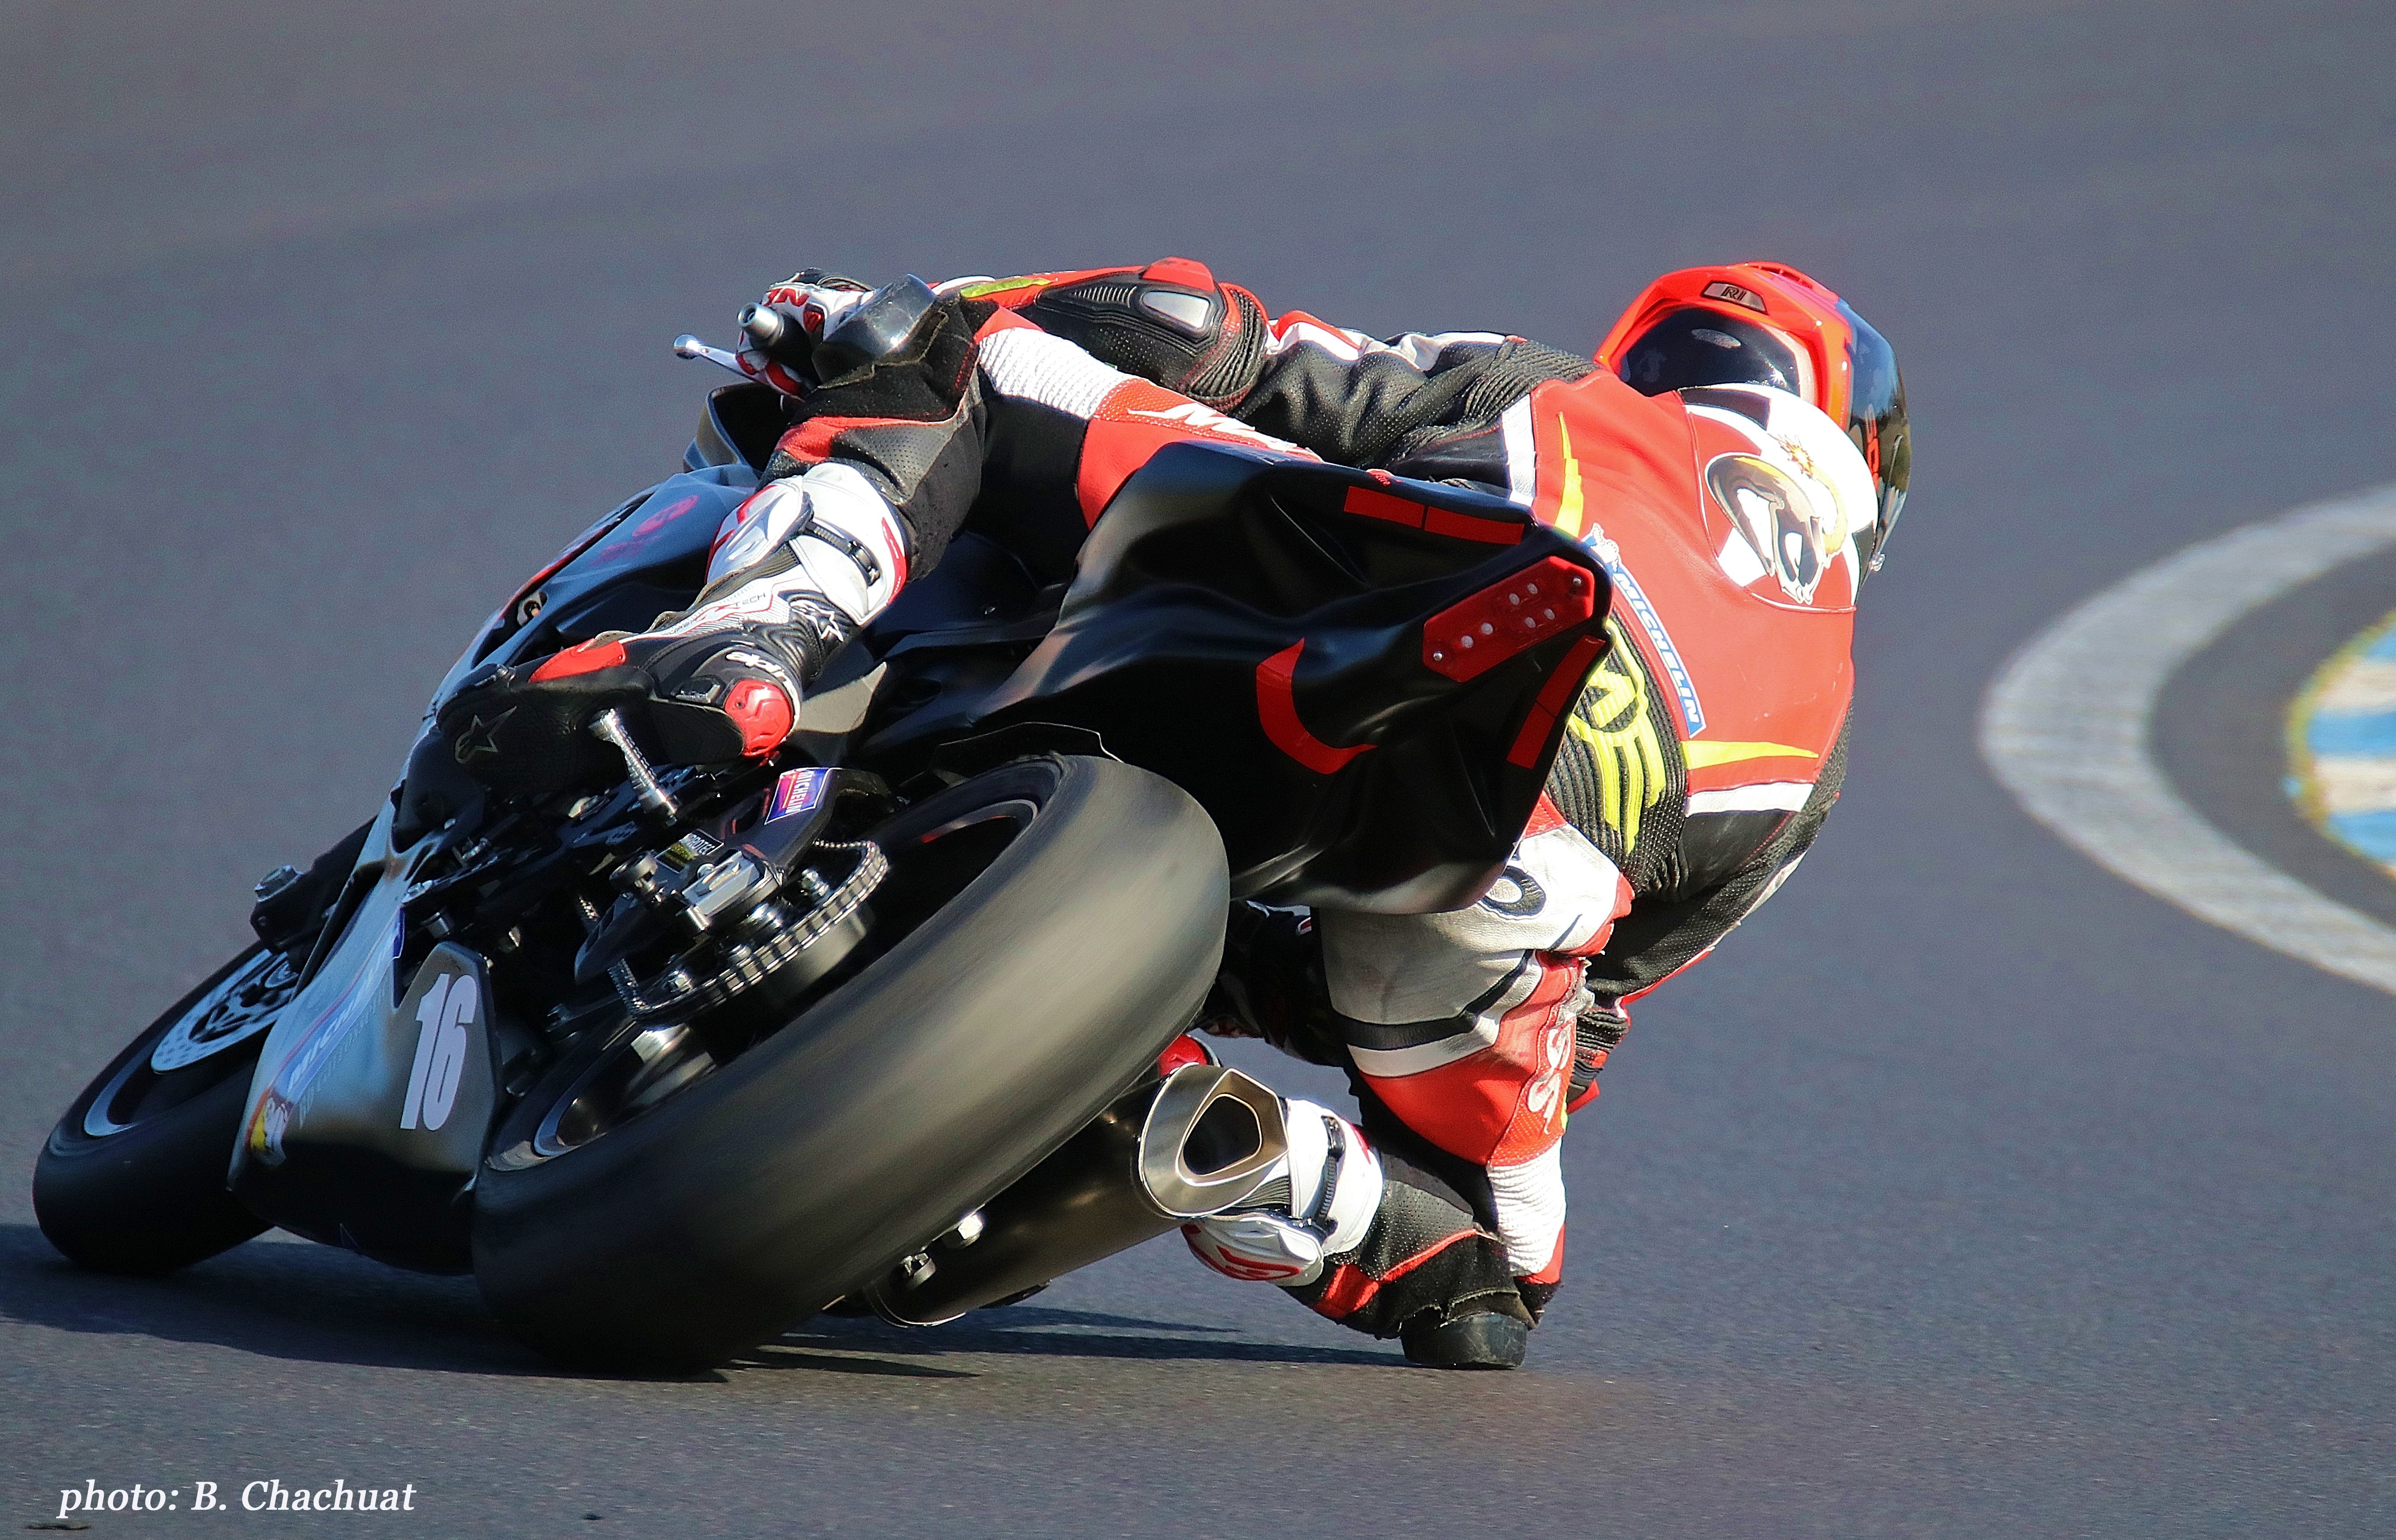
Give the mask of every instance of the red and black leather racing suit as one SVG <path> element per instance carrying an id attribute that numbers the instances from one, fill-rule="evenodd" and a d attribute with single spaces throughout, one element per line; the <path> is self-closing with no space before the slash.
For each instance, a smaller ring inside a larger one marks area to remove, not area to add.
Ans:
<path id="1" fill-rule="evenodd" d="M 758 593 L 792 578 L 743 570 L 738 549 L 779 550 L 779 538 L 742 540 L 749 521 L 772 519 L 772 484 L 820 488 L 815 520 L 846 519 L 846 541 L 883 553 L 869 581 L 838 606 L 860 622 L 966 526 L 1002 540 L 1049 580 L 1069 578 L 1081 541 L 1125 479 L 1163 445 L 1195 438 L 1493 489 L 1592 545 L 1616 580 L 1610 647 L 1585 684 L 1546 795 L 1494 892 L 1465 911 L 1410 916 L 1251 910 L 1236 918 L 1226 992 L 1247 1029 L 1349 1073 L 1387 1179 L 1379 1214 L 1365 1237 L 1296 1292 L 1322 1314 L 1376 1334 L 1490 1309 L 1535 1322 L 1561 1278 L 1565 1202 L 1558 1151 L 1568 1111 L 1595 1096 L 1594 1076 L 1628 1025 L 1627 1003 L 1706 952 L 1794 868 L 1835 799 L 1843 768 L 1854 572 L 1795 601 L 1731 561 L 1696 470 L 1712 436 L 1749 432 L 1753 403 L 1643 396 L 1585 359 L 1496 332 L 1371 339 L 1296 312 L 1272 319 L 1254 296 L 1185 259 L 939 285 L 973 339 L 925 395 L 826 392 L 782 437 L 763 492 L 723 532 L 708 603 L 724 614 L 760 613 Z"/>

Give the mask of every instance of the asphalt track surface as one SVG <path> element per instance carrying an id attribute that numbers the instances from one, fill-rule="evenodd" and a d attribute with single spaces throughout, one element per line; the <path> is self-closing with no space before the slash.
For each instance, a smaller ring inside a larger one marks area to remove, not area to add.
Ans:
<path id="1" fill-rule="evenodd" d="M 665 352 L 792 267 L 997 272 L 1186 252 L 1290 305 L 1373 329 L 1493 325 L 1585 346 L 1650 274 L 1697 259 L 1768 254 L 1824 275 L 1898 343 L 1921 426 L 1915 505 L 1862 614 L 1860 717 L 1846 798 L 1800 879 L 1713 960 L 1653 1001 L 1568 1144 L 1573 1272 L 1522 1374 L 1440 1376 L 1156 1244 L 958 1329 L 814 1323 L 719 1375 L 665 1384 L 560 1376 L 496 1331 L 465 1281 L 408 1277 L 311 1245 L 262 1241 L 163 1282 L 81 1277 L 47 1253 L 19 1183 L 0 1194 L 0 1483 L 10 1524 L 49 1517 L 64 1484 L 413 1483 L 425 1533 L 725 1534 L 2370 1534 L 2396 1528 L 2391 1002 L 2203 924 L 2091 866 L 2021 814 L 1976 758 L 1972 717 L 1987 679 L 2047 618 L 2193 539 L 2388 478 L 2396 282 L 2396 14 L 2383 5 L 1880 4 L 1498 6 L 930 8 L 116 6 L 80 0 L 0 16 L 0 690 L 2 1151 L 23 1173 L 56 1112 L 125 1037 L 240 941 L 246 883 L 341 833 L 387 786 L 428 688 L 489 604 L 575 527 L 672 466 L 707 379 Z M 2197 748 L 2162 745 L 2210 816 L 2247 804 L 2319 617 L 2301 611 L 2176 683 Z M 177 1512 L 92 1533 L 309 1533 L 338 1521 Z"/>

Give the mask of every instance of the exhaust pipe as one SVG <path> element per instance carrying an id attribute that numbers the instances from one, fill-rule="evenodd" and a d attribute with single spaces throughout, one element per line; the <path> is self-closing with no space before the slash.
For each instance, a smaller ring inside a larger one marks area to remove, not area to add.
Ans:
<path id="1" fill-rule="evenodd" d="M 1186 1066 L 1120 1098 L 1054 1153 L 939 1240 L 911 1256 L 865 1291 L 865 1298 L 884 1319 L 901 1325 L 936 1325 L 1029 1290 L 1193 1220 L 1239 1205 L 1261 1188 L 1287 1148 L 1280 1100 L 1270 1089 L 1236 1069 L 1212 1064 Z"/>

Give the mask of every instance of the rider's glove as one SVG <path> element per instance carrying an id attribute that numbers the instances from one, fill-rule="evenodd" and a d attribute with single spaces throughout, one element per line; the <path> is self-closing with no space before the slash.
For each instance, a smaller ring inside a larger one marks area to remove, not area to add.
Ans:
<path id="1" fill-rule="evenodd" d="M 1576 1042 L 1567 1094 L 1567 1111 L 1577 1111 L 1597 1094 L 1597 1079 L 1614 1050 L 1621 1042 L 1631 1025 L 1630 1016 L 1619 1002 L 1588 997 L 1578 1009 L 1576 1019 Z"/>
<path id="2" fill-rule="evenodd" d="M 799 402 L 798 418 L 894 418 L 921 422 L 944 419 L 956 410 L 973 369 L 975 326 L 994 306 L 939 297 L 912 275 L 870 291 L 854 280 L 806 270 L 768 290 L 763 299 L 741 313 L 748 344 L 738 356 L 743 369 Z"/>
<path id="3" fill-rule="evenodd" d="M 978 356 L 978 329 L 997 309 L 986 300 L 939 297 L 912 276 L 866 293 L 819 274 L 803 274 L 768 293 L 773 304 L 745 312 L 744 327 L 766 359 L 751 366 L 792 398 L 790 424 L 763 471 L 767 481 L 845 470 L 881 499 L 906 532 L 903 540 L 877 541 L 859 524 L 855 532 L 879 558 L 892 592 L 904 581 L 908 562 L 935 563 L 978 493 L 982 470 L 981 414 L 975 376 Z"/>
<path id="4" fill-rule="evenodd" d="M 858 280 L 806 268 L 767 289 L 756 306 L 743 312 L 744 346 L 736 356 L 744 372 L 792 398 L 803 396 L 819 386 L 812 366 L 816 342 L 867 298 L 871 290 Z"/>
<path id="5" fill-rule="evenodd" d="M 622 778 L 625 766 L 619 751 L 590 729 L 602 713 L 615 710 L 643 754 L 667 763 L 711 763 L 767 755 L 797 724 L 804 663 L 792 658 L 787 640 L 763 628 L 737 625 L 690 635 L 607 633 L 559 652 L 527 671 L 496 665 L 468 678 L 437 714 L 437 728 L 459 763 L 482 782 L 502 791 L 545 792 Z"/>

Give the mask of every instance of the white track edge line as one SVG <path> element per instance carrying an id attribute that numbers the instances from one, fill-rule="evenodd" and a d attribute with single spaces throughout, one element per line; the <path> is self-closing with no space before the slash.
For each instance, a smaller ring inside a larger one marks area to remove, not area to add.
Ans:
<path id="1" fill-rule="evenodd" d="M 2346 978 L 2396 994 L 2396 931 L 2323 895 L 2250 854 L 2204 819 L 2179 796 L 2149 751 L 2150 728 L 2159 695 L 2176 670 L 2243 617 L 2281 595 L 2349 563 L 2396 545 L 2396 483 L 2307 507 L 2191 546 L 2083 603 L 2028 642 L 2001 670 L 1984 697 L 1978 724 L 1978 748 L 1997 778 L 2038 821 L 2115 874 L 2206 921 Z"/>

